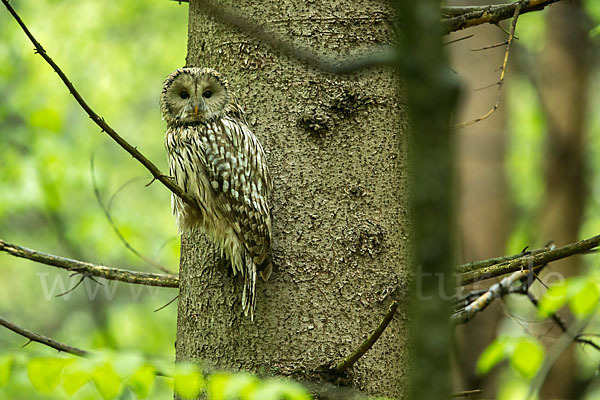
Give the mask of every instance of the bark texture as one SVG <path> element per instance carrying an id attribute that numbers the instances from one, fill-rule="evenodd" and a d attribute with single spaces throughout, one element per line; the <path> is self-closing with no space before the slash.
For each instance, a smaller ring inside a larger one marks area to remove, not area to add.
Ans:
<path id="1" fill-rule="evenodd" d="M 214 367 L 313 380 L 324 378 L 319 370 L 346 357 L 379 325 L 393 298 L 404 291 L 408 262 L 405 159 L 403 141 L 404 121 L 397 95 L 398 82 L 392 70 L 374 69 L 346 77 L 323 74 L 282 57 L 251 38 L 204 16 L 195 0 L 190 3 L 189 36 L 187 66 L 214 67 L 228 78 L 246 110 L 249 124 L 264 146 L 274 182 L 272 201 L 274 270 L 269 282 L 258 282 L 255 322 L 244 317 L 241 308 L 241 281 L 230 274 L 228 266 L 201 237 L 182 236 L 177 342 L 177 360 L 198 360 Z M 393 13 L 387 4 L 369 0 L 260 2 L 255 0 L 225 1 L 221 4 L 300 44 L 341 57 L 376 44 L 391 42 Z M 406 325 L 402 307 L 374 347 L 353 366 L 345 383 L 370 394 L 402 397 L 407 383 L 408 360 Z"/>

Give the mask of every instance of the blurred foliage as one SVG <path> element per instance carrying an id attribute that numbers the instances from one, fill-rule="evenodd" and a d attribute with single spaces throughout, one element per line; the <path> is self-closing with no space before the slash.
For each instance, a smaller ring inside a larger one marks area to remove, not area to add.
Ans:
<path id="1" fill-rule="evenodd" d="M 106 352 L 96 354 L 89 358 L 47 356 L 28 358 L 21 353 L 4 355 L 0 360 L 0 388 L 8 385 L 12 375 L 17 382 L 25 372 L 33 388 L 44 398 L 101 399 L 107 400 L 120 399 L 143 399 L 154 398 L 159 392 L 170 397 L 173 390 L 184 399 L 195 399 L 200 393 L 205 393 L 209 400 L 310 400 L 310 394 L 300 385 L 292 381 L 280 379 L 261 380 L 250 374 L 215 373 L 205 377 L 197 365 L 181 363 L 177 364 L 150 361 L 135 353 L 113 353 Z"/>
<path id="2" fill-rule="evenodd" d="M 593 276 L 583 276 L 579 277 L 570 278 L 563 282 L 550 286 L 541 299 L 539 303 L 538 316 L 543 318 L 547 317 L 556 312 L 567 303 L 573 315 L 578 318 L 587 318 L 597 310 L 600 294 L 597 278 Z"/>
<path id="3" fill-rule="evenodd" d="M 523 378 L 529 380 L 533 378 L 541 366 L 544 359 L 545 352 L 543 347 L 537 339 L 527 336 L 507 336 L 497 337 L 485 350 L 481 355 L 477 364 L 476 371 L 480 374 L 485 374 L 502 361 L 508 359 L 513 370 Z"/>
<path id="4" fill-rule="evenodd" d="M 149 258 L 176 272 L 178 264 L 179 240 L 171 213 L 169 192 L 157 183 L 145 187 L 152 177 L 92 123 L 45 61 L 32 51 L 33 46 L 3 6 L 0 10 L 0 173 L 0 238 L 46 252 L 115 267 L 158 272 L 128 251 L 114 234 L 95 198 L 90 172 L 90 161 L 93 156 L 98 189 L 116 224 L 131 245 Z M 165 76 L 185 64 L 188 8 L 175 2 L 142 0 L 133 2 L 77 0 L 41 0 L 33 2 L 16 0 L 11 3 L 49 54 L 61 67 L 91 107 L 124 137 L 164 171 L 168 170 L 163 146 L 164 124 L 161 120 L 158 99 Z M 88 350 L 112 349 L 116 352 L 135 352 L 173 362 L 176 322 L 176 303 L 156 313 L 152 312 L 178 294 L 173 290 L 138 286 L 100 280 L 101 286 L 87 279 L 73 292 L 61 297 L 56 296 L 74 286 L 78 279 L 56 269 L 0 254 L 0 314 L 22 326 Z M 92 379 L 98 391 L 109 399 L 117 390 L 114 384 L 119 373 L 106 366 L 85 374 L 68 365 L 42 358 L 55 353 L 36 343 L 20 350 L 26 339 L 0 328 L 0 399 L 55 399 L 67 397 L 51 388 L 57 381 L 51 378 L 59 369 L 69 376 L 63 389 L 68 393 L 77 392 L 76 398 L 100 398 L 89 386 L 78 391 L 80 383 Z M 148 378 L 148 370 L 142 369 L 131 375 L 128 387 L 142 399 Z M 172 398 L 172 387 L 158 383 L 147 398 Z M 19 368 L 13 353 L 33 358 L 26 368 Z"/>

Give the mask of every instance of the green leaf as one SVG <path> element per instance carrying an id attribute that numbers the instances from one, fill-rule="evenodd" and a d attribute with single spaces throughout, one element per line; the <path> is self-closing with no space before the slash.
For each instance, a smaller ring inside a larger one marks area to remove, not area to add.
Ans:
<path id="1" fill-rule="evenodd" d="M 556 312 L 559 309 L 567 302 L 568 298 L 568 288 L 566 282 L 562 282 L 562 283 L 551 286 L 544 294 L 539 302 L 538 313 L 538 317 L 545 318 Z"/>
<path id="2" fill-rule="evenodd" d="M 484 350 L 479 359 L 476 366 L 476 373 L 481 375 L 487 373 L 496 365 L 505 359 L 511 344 L 507 337 L 498 337 Z"/>
<path id="3" fill-rule="evenodd" d="M 245 373 L 228 374 L 226 373 L 218 373 L 210 376 L 210 379 L 208 383 L 208 397 L 212 400 L 247 399 L 255 398 L 252 396 L 261 382 L 253 375 Z"/>
<path id="4" fill-rule="evenodd" d="M 225 399 L 235 399 L 239 398 L 246 399 L 250 398 L 260 381 L 254 376 L 250 374 L 244 373 L 238 373 L 236 374 L 232 374 L 223 393 Z"/>
<path id="5" fill-rule="evenodd" d="M 543 361 L 545 352 L 543 346 L 535 339 L 528 337 L 521 337 L 516 340 L 516 344 L 510 358 L 511 367 L 523 377 L 527 379 L 533 378 L 541 366 Z"/>
<path id="6" fill-rule="evenodd" d="M 9 380 L 13 363 L 15 358 L 11 355 L 6 355 L 1 357 L 0 358 L 0 387 L 4 386 Z"/>
<path id="7" fill-rule="evenodd" d="M 196 398 L 203 388 L 204 386 L 204 379 L 201 373 L 196 366 L 189 364 L 181 364 L 177 366 L 174 376 L 175 390 L 182 398 L 192 399 Z"/>
<path id="8" fill-rule="evenodd" d="M 149 395 L 153 388 L 156 371 L 152 365 L 147 364 L 140 367 L 128 380 L 128 384 L 129 386 L 137 396 L 139 398 L 145 398 Z"/>
<path id="9" fill-rule="evenodd" d="M 35 389 L 43 393 L 51 393 L 61 381 L 61 374 L 65 366 L 74 361 L 72 360 L 62 358 L 44 357 L 42 358 L 35 358 L 29 361 L 27 368 L 29 378 Z"/>
<path id="10" fill-rule="evenodd" d="M 97 388 L 103 397 L 103 398 L 107 400 L 116 398 L 120 393 L 122 388 L 121 379 L 116 373 L 110 363 L 104 363 L 92 372 L 92 378 Z"/>
<path id="11" fill-rule="evenodd" d="M 73 395 L 91 379 L 90 373 L 88 372 L 72 366 L 71 366 L 63 371 L 62 382 L 62 386 L 65 391 L 69 396 Z"/>
<path id="12" fill-rule="evenodd" d="M 279 379 L 267 381 L 256 390 L 249 398 L 249 400 L 280 400 L 284 399 L 289 400 L 309 400 L 312 398 L 303 386 L 295 382 Z"/>
<path id="13" fill-rule="evenodd" d="M 574 315 L 579 318 L 584 318 L 590 315 L 596 308 L 600 299 L 600 293 L 597 284 L 592 280 L 588 279 L 581 287 L 571 298 L 569 302 L 569 306 Z"/>
<path id="14" fill-rule="evenodd" d="M 224 400 L 226 395 L 227 388 L 230 380 L 231 380 L 231 375 L 222 373 L 216 373 L 211 375 L 208 384 L 208 397 L 212 400 Z"/>

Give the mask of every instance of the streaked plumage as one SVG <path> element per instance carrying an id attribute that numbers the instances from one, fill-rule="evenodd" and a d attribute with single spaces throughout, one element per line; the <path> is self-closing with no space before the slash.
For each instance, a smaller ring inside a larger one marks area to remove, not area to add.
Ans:
<path id="1" fill-rule="evenodd" d="M 231 263 L 234 273 L 240 273 L 244 279 L 242 303 L 245 314 L 253 317 L 255 305 L 256 279 L 258 271 L 266 281 L 271 273 L 270 245 L 271 235 L 271 222 L 269 199 L 272 183 L 261 144 L 245 123 L 242 110 L 229 90 L 228 82 L 213 69 L 183 68 L 175 71 L 166 79 L 161 97 L 161 110 L 167 125 L 165 144 L 169 159 L 170 173 L 182 188 L 197 201 L 198 209 L 187 206 L 176 196 L 172 197 L 173 209 L 180 231 L 204 231 L 219 247 Z"/>

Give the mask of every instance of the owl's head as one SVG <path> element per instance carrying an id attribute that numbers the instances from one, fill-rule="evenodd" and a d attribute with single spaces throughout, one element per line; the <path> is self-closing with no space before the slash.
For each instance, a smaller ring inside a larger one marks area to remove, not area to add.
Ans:
<path id="1" fill-rule="evenodd" d="M 197 122 L 206 122 L 224 115 L 229 104 L 229 90 L 227 81 L 217 71 L 206 68 L 179 68 L 166 78 L 160 100 L 163 117 L 169 124 L 185 124 Z"/>

